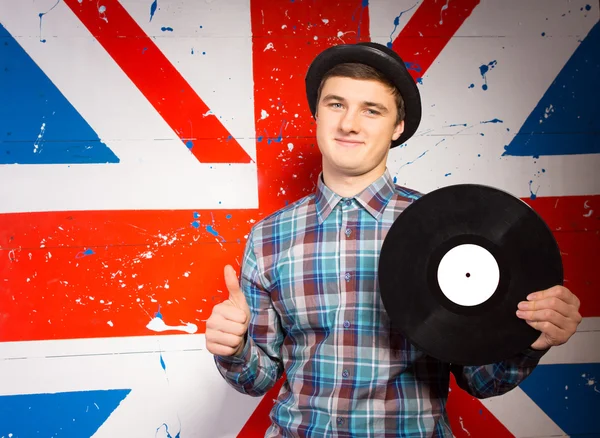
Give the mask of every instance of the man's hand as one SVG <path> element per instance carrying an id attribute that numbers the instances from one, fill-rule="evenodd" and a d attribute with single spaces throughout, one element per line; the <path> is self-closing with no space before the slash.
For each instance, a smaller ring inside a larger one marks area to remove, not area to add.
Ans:
<path id="1" fill-rule="evenodd" d="M 525 301 L 518 303 L 517 317 L 525 320 L 530 326 L 541 332 L 540 336 L 530 347 L 536 350 L 543 350 L 563 344 L 574 334 L 582 318 L 579 312 L 580 301 L 573 293 L 563 286 L 555 286 L 548 289 L 530 294 Z"/>
<path id="2" fill-rule="evenodd" d="M 232 356 L 240 353 L 244 347 L 244 339 L 250 319 L 250 310 L 243 293 L 239 285 L 235 270 L 228 264 L 224 269 L 224 273 L 226 285 L 229 292 L 229 299 L 215 306 L 206 324 L 206 344 L 207 348 L 212 354 L 222 356 Z"/>

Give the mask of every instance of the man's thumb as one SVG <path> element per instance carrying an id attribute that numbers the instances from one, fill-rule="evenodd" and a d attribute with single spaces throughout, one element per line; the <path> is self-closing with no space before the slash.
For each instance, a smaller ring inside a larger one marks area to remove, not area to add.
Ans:
<path id="1" fill-rule="evenodd" d="M 245 297 L 240 287 L 235 271 L 231 265 L 226 265 L 224 269 L 224 273 L 225 281 L 227 288 L 229 292 L 229 300 L 239 308 L 245 311 L 248 307 Z"/>

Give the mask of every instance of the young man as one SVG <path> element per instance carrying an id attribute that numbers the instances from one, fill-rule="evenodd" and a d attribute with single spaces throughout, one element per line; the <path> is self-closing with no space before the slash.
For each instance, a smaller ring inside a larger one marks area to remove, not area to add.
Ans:
<path id="1" fill-rule="evenodd" d="M 539 292 L 519 306 L 518 315 L 542 332 L 538 340 L 528 350 L 497 364 L 482 366 L 457 366 L 436 360 L 419 351 L 393 330 L 378 293 L 377 270 L 380 246 L 394 220 L 420 194 L 394 185 L 385 165 L 389 149 L 403 143 L 415 133 L 421 117 L 421 104 L 418 90 L 399 56 L 385 46 L 370 43 L 330 47 L 313 60 L 306 79 L 309 104 L 317 124 L 317 139 L 324 166 L 315 193 L 269 216 L 254 226 L 249 236 L 244 256 L 240 284 L 231 265 L 224 269 L 230 299 L 216 306 L 207 322 L 206 341 L 208 350 L 214 354 L 218 369 L 230 385 L 242 393 L 257 396 L 265 394 L 285 372 L 285 381 L 272 412 L 268 437 L 325 436 L 330 437 L 371 436 L 452 437 L 445 409 L 451 371 L 462 389 L 479 398 L 502 394 L 518 385 L 533 369 L 549 347 L 567 342 L 581 320 L 578 298 L 562 286 Z"/>

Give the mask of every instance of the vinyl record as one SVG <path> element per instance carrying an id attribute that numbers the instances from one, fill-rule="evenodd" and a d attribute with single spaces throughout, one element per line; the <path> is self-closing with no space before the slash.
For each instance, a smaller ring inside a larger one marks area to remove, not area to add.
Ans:
<path id="1" fill-rule="evenodd" d="M 516 316 L 517 305 L 530 293 L 563 283 L 563 266 L 558 246 L 550 230 L 537 213 L 521 200 L 501 190 L 481 185 L 462 184 L 442 188 L 425 195 L 406 208 L 393 223 L 382 245 L 379 264 L 379 279 L 382 301 L 395 329 L 401 333 L 415 346 L 429 355 L 443 361 L 463 365 L 483 365 L 506 359 L 526 350 L 541 334 Z"/>

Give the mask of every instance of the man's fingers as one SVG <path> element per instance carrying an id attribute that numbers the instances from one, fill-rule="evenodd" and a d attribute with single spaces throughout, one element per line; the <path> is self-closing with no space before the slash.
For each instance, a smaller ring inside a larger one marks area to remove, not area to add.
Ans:
<path id="1" fill-rule="evenodd" d="M 215 355 L 222 356 L 231 356 L 235 354 L 237 350 L 237 348 L 233 348 L 228 346 L 218 344 L 211 342 L 207 342 L 206 346 L 208 351 L 213 354 Z"/>
<path id="2" fill-rule="evenodd" d="M 212 343 L 237 349 L 243 340 L 243 337 L 215 330 L 210 333 L 210 339 L 211 343 Z"/>
<path id="3" fill-rule="evenodd" d="M 215 328 L 221 330 L 222 325 L 225 321 L 229 321 L 233 323 L 243 325 L 246 323 L 247 317 L 246 313 L 240 309 L 230 302 L 226 301 L 218 305 L 213 308 L 213 313 L 207 322 L 207 328 L 209 323 L 215 324 Z"/>
<path id="4" fill-rule="evenodd" d="M 553 297 L 548 297 L 537 300 L 523 302 L 519 303 L 518 308 L 521 310 L 537 311 L 544 310 L 552 310 L 566 317 L 569 317 L 573 315 L 577 312 L 576 308 L 572 305 L 570 305 L 566 302 L 555 296 L 551 296 Z"/>
<path id="5" fill-rule="evenodd" d="M 564 330 L 548 321 L 535 321 L 527 320 L 526 323 L 535 329 L 546 335 L 546 338 L 556 340 L 560 340 L 562 343 L 567 338 L 565 330 Z"/>
<path id="6" fill-rule="evenodd" d="M 518 311 L 517 315 L 521 318 L 527 321 L 537 322 L 539 326 L 542 323 L 548 322 L 562 329 L 566 329 L 567 328 L 574 323 L 574 321 L 570 321 L 567 317 L 551 309 L 541 309 L 543 310 L 529 311 Z"/>
<path id="7" fill-rule="evenodd" d="M 241 292 L 241 290 L 237 276 L 235 271 L 231 265 L 226 265 L 224 268 L 224 276 L 226 285 L 228 290 L 230 294 L 234 293 Z"/>
<path id="8" fill-rule="evenodd" d="M 231 265 L 226 265 L 224 269 L 224 275 L 226 286 L 229 292 L 229 300 L 235 305 L 241 309 L 245 311 L 248 307 L 246 299 L 241 288 L 235 271 Z"/>
<path id="9" fill-rule="evenodd" d="M 246 331 L 246 326 L 242 323 L 224 319 L 225 318 L 216 319 L 214 318 L 207 321 L 207 329 L 211 329 L 213 330 L 231 334 L 240 337 L 244 335 Z"/>
<path id="10" fill-rule="evenodd" d="M 563 301 L 568 304 L 572 305 L 579 309 L 580 303 L 579 299 L 568 289 L 563 286 L 556 286 L 531 294 L 529 298 L 537 301 L 548 298 L 555 297 Z"/>

